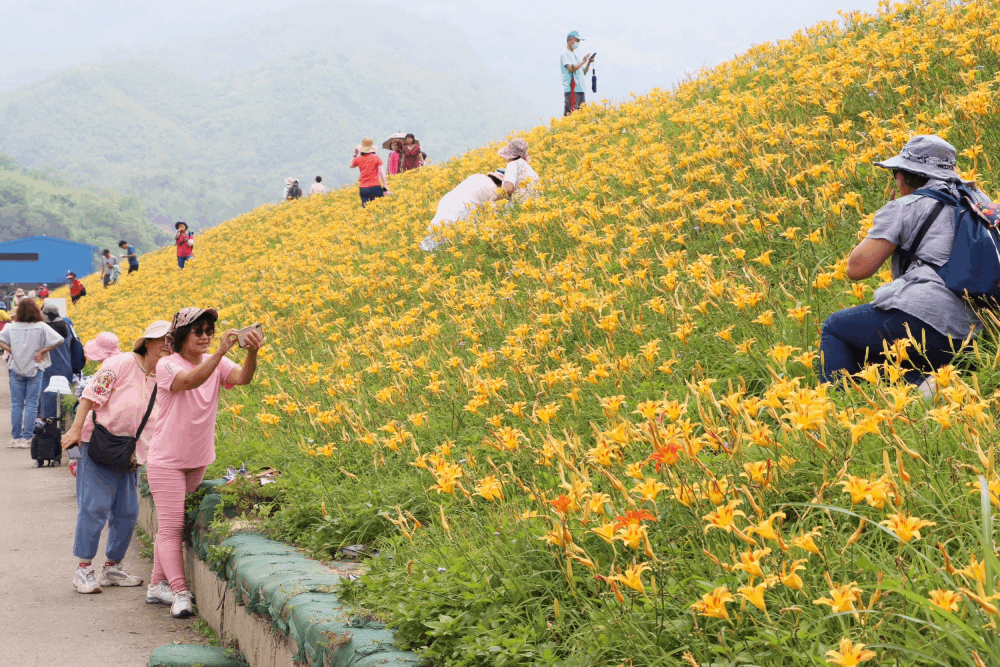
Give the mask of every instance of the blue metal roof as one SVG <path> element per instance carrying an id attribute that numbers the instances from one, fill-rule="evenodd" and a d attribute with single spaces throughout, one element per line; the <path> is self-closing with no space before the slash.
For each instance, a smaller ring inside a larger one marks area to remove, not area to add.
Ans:
<path id="1" fill-rule="evenodd" d="M 83 247 L 96 252 L 99 246 L 95 246 L 60 238 L 41 235 L 37 235 L 35 236 L 1 242 L 0 243 L 0 247 L 32 241 L 39 240 Z"/>
<path id="2" fill-rule="evenodd" d="M 65 283 L 67 271 L 74 271 L 80 278 L 94 272 L 95 254 L 97 247 L 86 244 L 49 236 L 39 235 L 31 237 L 0 242 L 0 283 L 18 284 L 37 283 Z"/>

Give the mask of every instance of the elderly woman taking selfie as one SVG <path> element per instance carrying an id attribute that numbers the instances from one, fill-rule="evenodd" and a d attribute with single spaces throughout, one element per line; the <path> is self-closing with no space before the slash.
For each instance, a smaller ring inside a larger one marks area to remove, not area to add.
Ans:
<path id="1" fill-rule="evenodd" d="M 160 410 L 147 461 L 147 476 L 157 512 L 159 529 L 156 537 L 152 580 L 147 598 L 172 599 L 171 613 L 176 619 L 193 615 L 193 601 L 185 577 L 182 544 L 186 495 L 198 488 L 208 467 L 215 459 L 215 427 L 221 388 L 250 384 L 257 368 L 257 354 L 263 343 L 260 332 L 252 331 L 245 338 L 246 358 L 242 367 L 226 357 L 237 343 L 237 331 L 231 330 L 224 332 L 215 353 L 209 353 L 219 315 L 215 310 L 190 307 L 181 310 L 174 317 L 166 338 L 172 354 L 160 360 L 156 368 L 157 402 Z"/>
<path id="2" fill-rule="evenodd" d="M 81 450 L 76 479 L 78 510 L 73 552 L 79 563 L 72 581 L 78 593 L 98 593 L 107 586 L 140 586 L 144 580 L 125 571 L 121 564 L 129 545 L 139 514 L 138 469 L 145 461 L 147 448 L 157 419 L 155 408 L 155 372 L 157 361 L 166 354 L 165 336 L 170 323 L 162 320 L 151 323 L 130 352 L 120 353 L 117 336 L 108 332 L 101 333 L 85 347 L 87 358 L 103 363 L 83 391 L 73 424 L 61 440 L 64 450 L 80 443 Z M 104 458 L 98 450 L 103 444 L 99 439 L 106 433 L 135 439 L 133 451 L 117 462 Z M 96 573 L 93 563 L 105 524 L 108 530 L 105 565 Z"/>

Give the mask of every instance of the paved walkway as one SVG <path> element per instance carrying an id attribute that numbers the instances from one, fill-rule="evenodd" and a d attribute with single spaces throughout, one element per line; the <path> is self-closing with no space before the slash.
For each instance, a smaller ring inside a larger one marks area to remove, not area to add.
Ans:
<path id="1" fill-rule="evenodd" d="M 0 665 L 7 667 L 140 667 L 146 665 L 153 648 L 168 643 L 205 643 L 191 628 L 192 620 L 171 619 L 166 606 L 144 604 L 145 587 L 105 589 L 101 594 L 81 595 L 70 584 L 77 560 L 71 555 L 76 516 L 75 483 L 64 456 L 62 467 L 34 469 L 28 451 L 8 448 L 10 429 L 10 400 L 7 373 L 0 370 L 0 513 Z M 152 563 L 138 555 L 141 543 L 135 537 L 124 562 L 127 569 L 149 580 Z M 104 541 L 103 536 L 95 563 L 104 561 Z"/>

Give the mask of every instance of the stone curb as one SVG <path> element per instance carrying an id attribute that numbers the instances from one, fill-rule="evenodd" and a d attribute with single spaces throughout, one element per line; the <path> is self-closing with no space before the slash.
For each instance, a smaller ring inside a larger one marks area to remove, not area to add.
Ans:
<path id="1" fill-rule="evenodd" d="M 245 546 L 237 549 L 223 573 L 217 575 L 198 555 L 190 543 L 185 542 L 185 564 L 188 583 L 196 599 L 199 614 L 218 634 L 224 645 L 235 639 L 250 667 L 344 667 L 417 665 L 418 661 L 416 654 L 394 649 L 391 630 L 362 630 L 356 637 L 331 649 L 324 640 L 339 628 L 356 633 L 334 594 L 327 591 L 317 593 L 308 585 L 284 584 L 285 601 L 279 609 L 267 610 L 267 605 L 254 601 L 251 612 L 247 607 L 248 597 L 258 597 L 261 591 L 246 591 L 243 582 L 229 580 L 243 563 L 260 559 L 260 554 L 249 553 Z M 141 493 L 139 524 L 151 537 L 157 532 L 157 519 L 152 497 Z M 292 554 L 306 570 L 326 569 L 336 579 L 337 571 L 297 554 Z M 287 545 L 258 537 L 274 551 L 294 552 Z M 220 498 L 211 493 L 203 500 L 202 510 L 213 508 Z M 294 624 L 288 623 L 298 600 L 303 600 L 303 610 Z M 238 545 L 243 533 L 224 540 L 222 546 Z M 197 543 L 204 536 L 205 526 L 195 525 Z M 295 636 L 308 638 L 302 651 L 296 642 Z M 294 636 L 289 625 L 294 625 L 296 632 Z M 303 662 L 296 661 L 295 657 L 306 658 Z"/>

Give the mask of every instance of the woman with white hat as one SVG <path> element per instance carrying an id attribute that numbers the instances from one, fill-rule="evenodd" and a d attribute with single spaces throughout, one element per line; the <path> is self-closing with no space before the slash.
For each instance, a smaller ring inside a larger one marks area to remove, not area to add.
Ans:
<path id="1" fill-rule="evenodd" d="M 125 571 L 121 564 L 131 539 L 139 515 L 138 468 L 144 463 L 157 418 L 155 386 L 156 363 L 169 352 L 165 339 L 171 323 L 160 319 L 150 324 L 142 336 L 135 341 L 132 352 L 120 353 L 118 339 L 113 333 L 103 332 L 84 346 L 87 359 L 103 362 L 83 392 L 73 424 L 62 439 L 63 450 L 81 442 L 81 451 L 76 479 L 78 510 L 73 552 L 79 563 L 71 583 L 79 593 L 99 593 L 104 586 L 140 586 L 144 580 Z M 113 467 L 97 460 L 91 446 L 97 430 L 112 435 L 136 438 L 131 466 Z M 105 564 L 98 572 L 93 564 L 105 524 L 108 528 Z M 147 592 L 147 602 L 172 603 L 172 595 L 161 587 Z"/>
<path id="2" fill-rule="evenodd" d="M 920 354 L 910 351 L 911 369 L 905 374 L 908 381 L 919 386 L 925 397 L 931 397 L 934 390 L 931 379 L 924 380 L 924 372 L 950 364 L 963 340 L 981 329 L 982 325 L 973 308 L 949 289 L 934 268 L 947 262 L 952 251 L 955 227 L 954 209 L 948 206 L 940 207 L 933 198 L 919 194 L 919 189 L 943 191 L 958 199 L 957 185 L 964 184 L 977 204 L 989 203 L 989 197 L 963 180 L 955 170 L 957 152 L 952 145 L 936 135 L 919 135 L 912 137 L 897 156 L 874 165 L 892 171 L 896 191 L 890 197 L 890 201 L 875 213 L 873 224 L 866 237 L 849 255 L 846 274 L 849 279 L 857 281 L 869 278 L 891 257 L 892 281 L 876 290 L 872 302 L 839 311 L 829 316 L 822 326 L 820 371 L 823 381 L 837 381 L 837 375 L 858 373 L 866 361 L 877 363 L 884 360 L 883 345 L 911 337 L 923 347 Z M 916 250 L 916 259 L 901 272 L 900 261 L 902 253 Z M 936 215 L 916 249 L 912 247 L 922 226 L 932 215 Z"/>
<path id="3" fill-rule="evenodd" d="M 387 190 L 386 178 L 382 169 L 383 162 L 377 155 L 373 139 L 369 137 L 364 139 L 355 151 L 355 155 L 350 165 L 351 168 L 359 168 L 360 173 L 359 180 L 359 192 L 363 208 L 369 202 L 384 195 Z"/>

